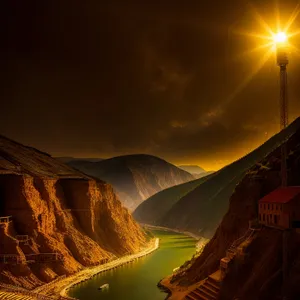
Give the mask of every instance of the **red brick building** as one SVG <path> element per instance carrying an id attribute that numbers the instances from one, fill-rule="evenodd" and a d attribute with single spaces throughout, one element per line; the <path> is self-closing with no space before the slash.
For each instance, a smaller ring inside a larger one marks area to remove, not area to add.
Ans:
<path id="1" fill-rule="evenodd" d="M 260 224 L 267 226 L 280 228 L 285 229 L 295 227 L 299 227 L 300 221 L 300 186 L 293 186 L 291 187 L 281 187 L 275 190 L 259 200 L 259 220 Z"/>

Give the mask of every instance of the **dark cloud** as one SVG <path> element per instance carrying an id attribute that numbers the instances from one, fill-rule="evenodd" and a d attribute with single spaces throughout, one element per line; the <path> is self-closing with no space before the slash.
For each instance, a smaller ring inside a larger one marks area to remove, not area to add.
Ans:
<path id="1" fill-rule="evenodd" d="M 257 39 L 236 34 L 241 29 L 256 31 L 261 30 L 250 6 L 243 1 L 121 1 L 74 1 L 6 1 L 6 8 L 1 10 L 3 41 L 1 51 L 4 62 L 3 86 L 1 90 L 3 102 L 0 112 L 0 131 L 6 135 L 56 155 L 97 156 L 110 156 L 128 153 L 147 152 L 162 156 L 176 163 L 194 162 L 209 168 L 217 168 L 251 150 L 278 129 L 277 69 L 274 61 L 269 60 L 258 74 L 250 80 L 248 76 L 264 55 L 264 50 L 241 55 L 246 51 L 258 45 Z M 300 112 L 298 82 L 300 78 L 299 57 L 291 55 L 293 62 L 289 68 L 291 118 L 295 118 Z M 274 4 L 269 1 L 256 1 L 255 5 L 269 22 L 274 13 Z M 284 19 L 291 12 L 297 1 L 283 1 L 281 5 Z M 300 23 L 296 19 L 295 28 Z"/>

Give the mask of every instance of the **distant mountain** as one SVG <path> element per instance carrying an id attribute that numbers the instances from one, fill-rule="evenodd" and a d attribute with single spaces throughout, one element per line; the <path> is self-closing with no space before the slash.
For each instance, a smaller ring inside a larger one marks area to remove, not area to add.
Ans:
<path id="1" fill-rule="evenodd" d="M 134 155 L 121 156 L 97 162 L 83 161 L 71 161 L 67 164 L 89 175 L 103 180 L 111 184 L 112 184 L 120 199 L 128 209 L 133 210 L 146 199 L 158 192 L 169 187 L 196 179 L 192 175 L 185 171 L 180 169 L 173 165 L 157 157 L 149 155 L 140 154 Z"/>
<path id="2" fill-rule="evenodd" d="M 197 165 L 181 165 L 177 167 L 188 172 L 193 175 L 195 179 L 198 179 L 206 176 L 211 174 L 215 172 L 216 171 L 207 171 Z"/>
<path id="3" fill-rule="evenodd" d="M 199 174 L 207 171 L 197 165 L 181 165 L 177 167 L 188 172 L 192 174 Z"/>
<path id="4" fill-rule="evenodd" d="M 82 158 L 66 157 L 53 157 L 56 159 L 62 162 L 67 163 L 73 161 L 85 161 L 94 162 L 101 161 L 104 159 L 102 158 Z"/>
<path id="5" fill-rule="evenodd" d="M 205 171 L 207 172 L 197 173 L 192 173 L 192 175 L 197 179 L 201 179 L 199 178 L 205 177 L 211 174 L 215 173 L 215 171 Z"/>
<path id="6" fill-rule="evenodd" d="M 265 143 L 247 155 L 233 163 L 214 173 L 204 180 L 203 178 L 199 179 L 188 185 L 181 185 L 159 194 L 144 201 L 134 212 L 134 217 L 140 222 L 188 231 L 210 238 L 214 233 L 222 218 L 228 209 L 229 205 L 229 200 L 236 186 L 241 180 L 249 169 L 260 161 L 273 150 L 295 132 L 300 129 L 300 119 L 297 119 L 285 130 L 274 136 Z M 264 169 L 268 166 L 260 166 Z"/>

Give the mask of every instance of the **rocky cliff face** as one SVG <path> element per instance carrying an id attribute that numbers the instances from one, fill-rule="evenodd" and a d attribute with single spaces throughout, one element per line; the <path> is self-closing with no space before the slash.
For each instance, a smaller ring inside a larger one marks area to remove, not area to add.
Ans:
<path id="1" fill-rule="evenodd" d="M 236 188 L 230 199 L 230 207 L 213 237 L 204 250 L 202 254 L 185 273 L 173 279 L 184 285 L 190 284 L 201 280 L 218 269 L 220 260 L 225 254 L 230 245 L 238 238 L 244 235 L 248 227 L 249 221 L 258 218 L 258 200 L 280 185 L 280 164 L 281 156 L 280 149 L 278 148 L 269 154 L 264 159 L 249 170 L 246 175 Z M 246 256 L 244 262 L 235 262 L 235 267 L 230 270 L 223 283 L 221 291 L 221 299 L 241 299 L 245 300 L 256 299 L 281 299 L 282 285 L 282 251 L 283 231 L 269 228 L 263 228 L 257 232 L 254 238 L 246 250 Z M 300 246 L 300 233 L 293 229 L 287 236 L 288 266 L 288 277 L 286 289 L 289 300 L 299 299 L 300 293 L 299 281 L 300 277 L 300 254 L 298 250 Z M 289 138 L 287 145 L 288 153 L 288 177 L 289 185 L 300 185 L 300 129 Z"/>
<path id="2" fill-rule="evenodd" d="M 75 161 L 67 163 L 71 166 L 89 175 L 94 176 L 109 183 L 113 186 L 123 203 L 128 209 L 133 210 L 146 199 L 158 192 L 171 186 L 177 185 L 195 179 L 192 175 L 159 158 L 148 155 L 130 155 L 126 156 L 122 156 L 97 162 L 81 162 Z"/>
<path id="3" fill-rule="evenodd" d="M 242 179 L 250 168 L 255 164 L 259 162 L 292 134 L 300 129 L 300 119 L 298 119 L 285 130 L 276 135 L 255 150 L 239 160 L 212 174 L 207 177 L 196 180 L 193 185 L 182 185 L 182 190 L 178 187 L 171 188 L 169 192 L 169 197 L 165 197 L 165 194 L 161 193 L 162 197 L 153 197 L 145 201 L 138 207 L 134 213 L 135 218 L 140 222 L 183 230 L 192 232 L 207 238 L 211 238 L 214 234 L 223 217 L 229 208 L 230 198 L 232 196 L 236 186 Z M 163 215 L 156 207 L 163 207 Z"/>
<path id="4" fill-rule="evenodd" d="M 110 185 L 99 180 L 95 180 L 74 170 L 46 154 L 32 148 L 27 147 L 0 136 L 0 217 L 11 216 L 11 222 L 0 223 L 0 281 L 17 284 L 30 288 L 53 279 L 59 275 L 69 274 L 79 270 L 85 266 L 91 266 L 117 256 L 138 251 L 145 243 L 144 233 L 134 221 L 128 211 L 121 204 Z M 18 235 L 29 238 L 28 242 L 18 241 Z"/>

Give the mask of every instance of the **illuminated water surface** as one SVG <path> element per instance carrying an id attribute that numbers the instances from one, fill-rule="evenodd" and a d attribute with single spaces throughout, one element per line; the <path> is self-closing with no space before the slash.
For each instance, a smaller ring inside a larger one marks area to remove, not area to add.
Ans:
<path id="1" fill-rule="evenodd" d="M 160 244 L 160 248 L 153 253 L 134 262 L 120 267 L 114 270 L 107 271 L 96 276 L 90 280 L 75 287 L 70 290 L 69 295 L 78 299 L 87 300 L 93 300 L 97 299 L 104 300 L 158 300 L 166 298 L 166 294 L 160 291 L 157 287 L 158 281 L 171 273 L 173 269 L 181 265 L 195 253 L 195 240 L 187 236 L 173 232 L 155 231 L 151 231 L 155 236 L 161 239 Z M 109 283 L 109 289 L 104 291 L 99 291 L 98 287 L 105 283 Z"/>

